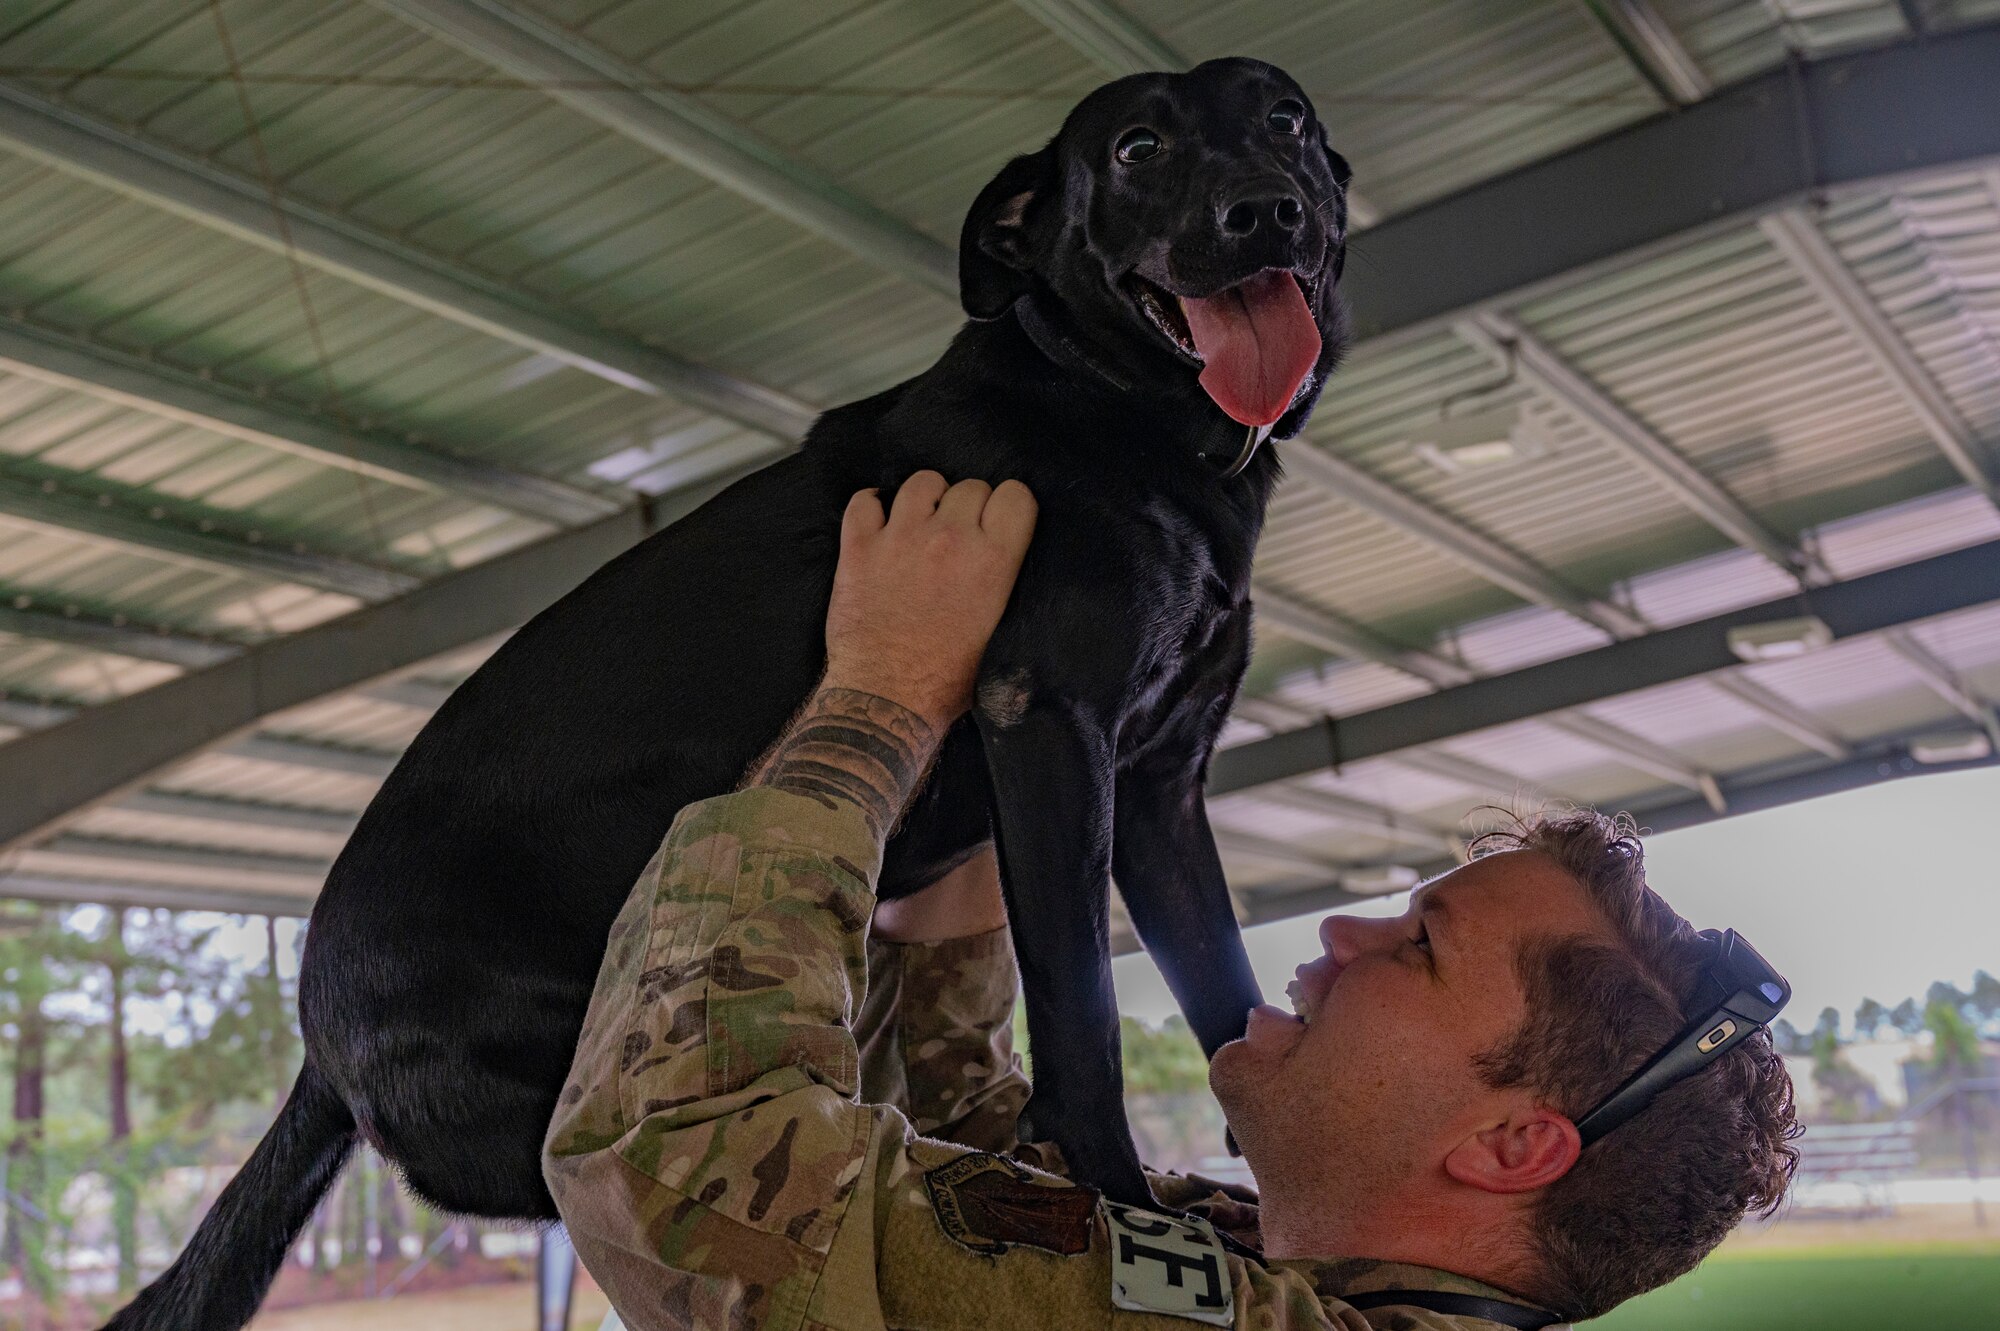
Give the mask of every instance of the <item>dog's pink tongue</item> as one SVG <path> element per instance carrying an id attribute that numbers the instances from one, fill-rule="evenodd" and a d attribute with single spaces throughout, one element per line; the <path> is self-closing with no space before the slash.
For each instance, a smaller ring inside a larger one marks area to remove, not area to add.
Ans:
<path id="1" fill-rule="evenodd" d="M 1321 339 L 1300 287 L 1289 273 L 1269 270 L 1210 298 L 1181 298 L 1180 303 L 1196 347 L 1206 363 L 1198 381 L 1219 407 L 1235 420 L 1254 427 L 1272 424 L 1282 416 L 1321 351 Z"/>

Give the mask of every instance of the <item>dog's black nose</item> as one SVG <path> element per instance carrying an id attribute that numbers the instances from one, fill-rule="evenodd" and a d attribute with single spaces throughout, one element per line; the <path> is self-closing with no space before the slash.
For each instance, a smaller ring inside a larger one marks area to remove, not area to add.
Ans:
<path id="1" fill-rule="evenodd" d="M 1228 206 L 1222 214 L 1221 225 L 1225 233 L 1236 236 L 1246 236 L 1254 232 L 1260 224 L 1269 224 L 1282 231 L 1296 230 L 1304 218 L 1305 210 L 1300 200 L 1290 195 L 1275 195 L 1241 199 Z"/>

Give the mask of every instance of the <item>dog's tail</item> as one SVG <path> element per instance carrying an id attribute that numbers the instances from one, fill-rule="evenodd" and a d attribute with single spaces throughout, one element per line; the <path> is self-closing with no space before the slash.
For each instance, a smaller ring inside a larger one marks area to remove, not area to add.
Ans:
<path id="1" fill-rule="evenodd" d="M 356 1122 L 339 1096 L 308 1060 L 271 1128 L 210 1210 L 177 1260 L 107 1324 L 103 1331 L 237 1331 L 252 1318 L 283 1262 L 288 1249 L 353 1149 Z"/>

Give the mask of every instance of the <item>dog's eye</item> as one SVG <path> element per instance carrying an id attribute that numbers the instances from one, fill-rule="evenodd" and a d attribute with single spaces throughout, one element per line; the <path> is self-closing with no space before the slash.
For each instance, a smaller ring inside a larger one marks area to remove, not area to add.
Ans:
<path id="1" fill-rule="evenodd" d="M 1115 155 L 1119 161 L 1128 164 L 1143 161 L 1161 152 L 1162 145 L 1158 135 L 1149 129 L 1137 128 L 1128 131 L 1116 142 Z"/>
<path id="2" fill-rule="evenodd" d="M 1286 99 L 1276 104 L 1267 115 L 1267 124 L 1273 130 L 1295 136 L 1302 132 L 1305 119 L 1305 108 L 1296 100 Z"/>

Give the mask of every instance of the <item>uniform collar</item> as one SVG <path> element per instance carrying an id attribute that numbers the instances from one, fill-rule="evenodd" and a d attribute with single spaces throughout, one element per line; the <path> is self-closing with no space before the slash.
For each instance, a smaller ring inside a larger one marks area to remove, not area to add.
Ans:
<path id="1" fill-rule="evenodd" d="M 1377 1259 L 1328 1256 L 1277 1260 L 1258 1258 L 1267 1267 L 1297 1273 L 1321 1300 L 1344 1301 L 1346 1297 L 1391 1290 L 1425 1291 L 1469 1296 L 1546 1311 L 1542 1306 L 1513 1293 L 1466 1276 L 1421 1265 Z M 1149 1174 L 1149 1181 L 1160 1204 L 1200 1215 L 1228 1238 L 1253 1250 L 1261 1248 L 1255 1191 L 1239 1185 L 1226 1184 L 1200 1175 Z"/>
<path id="2" fill-rule="evenodd" d="M 1341 1300 L 1349 1296 L 1388 1290 L 1419 1290 L 1468 1295 L 1533 1308 L 1540 1307 L 1516 1294 L 1461 1275 L 1421 1265 L 1364 1258 L 1313 1257 L 1276 1260 L 1266 1259 L 1269 1267 L 1296 1272 L 1310 1284 L 1319 1298 Z"/>

